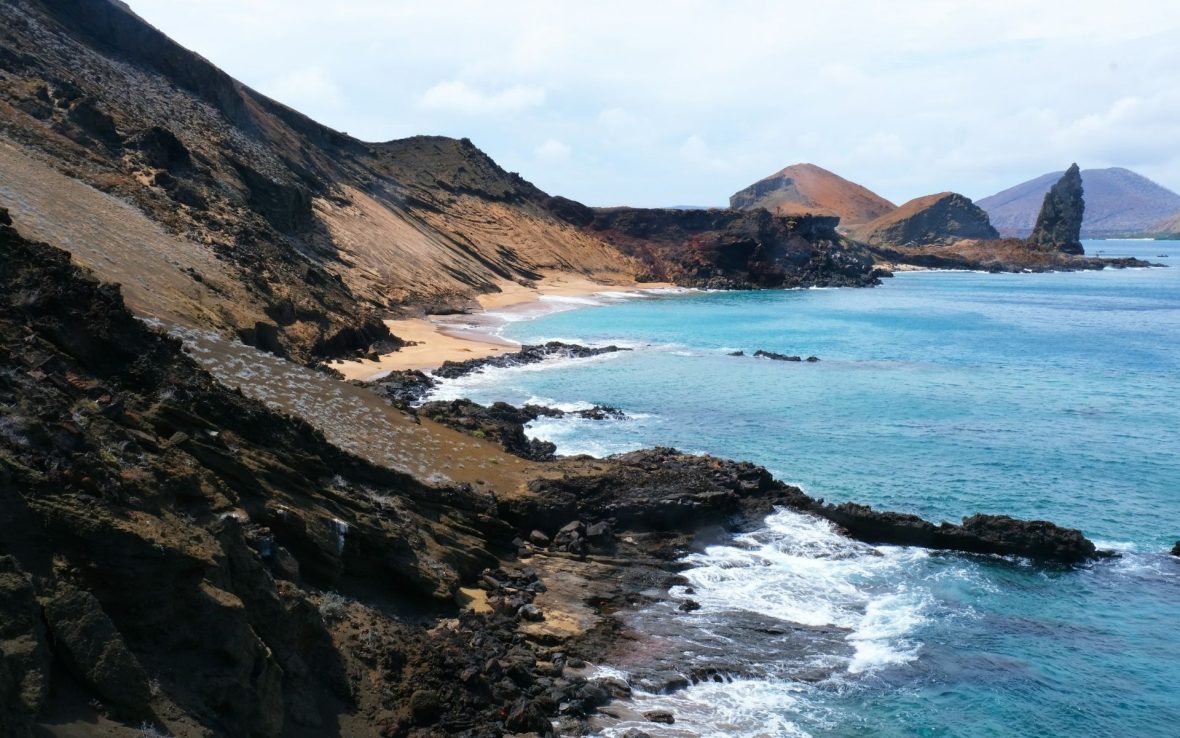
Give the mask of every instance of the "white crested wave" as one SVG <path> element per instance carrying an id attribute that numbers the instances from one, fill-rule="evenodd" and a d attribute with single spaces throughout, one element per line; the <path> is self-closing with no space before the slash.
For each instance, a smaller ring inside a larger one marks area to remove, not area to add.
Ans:
<path id="1" fill-rule="evenodd" d="M 733 544 L 716 546 L 686 558 L 691 567 L 683 573 L 696 593 L 692 596 L 706 608 L 717 610 L 746 610 L 790 622 L 814 626 L 836 626 L 850 630 L 847 639 L 855 652 L 846 666 L 849 673 L 860 673 L 916 659 L 920 644 L 910 638 L 913 631 L 924 622 L 932 599 L 928 592 L 908 588 L 903 573 L 917 561 L 928 556 L 925 550 L 890 546 L 874 548 L 850 540 L 837 533 L 829 524 L 796 512 L 780 511 L 769 517 L 765 528 L 736 538 Z"/>

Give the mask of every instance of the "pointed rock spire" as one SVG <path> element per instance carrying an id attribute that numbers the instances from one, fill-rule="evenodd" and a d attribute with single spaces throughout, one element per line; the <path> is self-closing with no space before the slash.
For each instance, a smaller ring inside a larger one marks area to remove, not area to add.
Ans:
<path id="1" fill-rule="evenodd" d="M 1068 254 L 1083 254 L 1084 250 L 1080 242 L 1080 233 L 1085 207 L 1081 174 L 1078 166 L 1075 162 L 1070 167 L 1046 195 L 1035 226 L 1028 240 L 1031 245 L 1039 247 L 1054 248 Z"/>

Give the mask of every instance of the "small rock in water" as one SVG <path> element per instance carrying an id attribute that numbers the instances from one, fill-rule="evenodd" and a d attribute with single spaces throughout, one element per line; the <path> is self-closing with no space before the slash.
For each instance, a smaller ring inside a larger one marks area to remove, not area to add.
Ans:
<path id="1" fill-rule="evenodd" d="M 1178 540 L 1173 547 L 1171 551 L 1171 555 L 1180 557 L 1180 540 Z"/>
<path id="2" fill-rule="evenodd" d="M 701 604 L 691 599 L 686 599 L 679 605 L 678 610 L 685 612 L 691 612 L 701 609 Z"/>
<path id="3" fill-rule="evenodd" d="M 745 355 L 744 351 L 740 350 L 736 350 L 738 351 L 731 352 L 727 355 L 737 357 L 743 356 Z"/>
<path id="4" fill-rule="evenodd" d="M 651 738 L 650 734 L 635 728 L 631 728 L 622 734 L 622 738 Z"/>
<path id="5" fill-rule="evenodd" d="M 643 713 L 649 721 L 664 724 L 673 724 L 675 721 L 673 714 L 669 711 L 665 710 L 654 710 Z"/>

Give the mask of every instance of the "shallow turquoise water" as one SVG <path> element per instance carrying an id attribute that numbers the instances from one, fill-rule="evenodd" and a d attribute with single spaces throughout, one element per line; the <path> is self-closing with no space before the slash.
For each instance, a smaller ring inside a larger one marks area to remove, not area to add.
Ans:
<path id="1" fill-rule="evenodd" d="M 1023 562 L 882 548 L 799 548 L 811 521 L 772 520 L 757 546 L 719 547 L 693 560 L 705 620 L 743 607 L 786 619 L 827 621 L 849 628 L 859 652 L 831 678 L 805 686 L 788 680 L 695 688 L 673 700 L 680 728 L 715 734 L 847 736 L 1180 735 L 1180 563 L 1164 553 L 1180 535 L 1180 268 L 1041 275 L 902 273 L 878 289 L 678 294 L 569 311 L 507 325 L 504 335 L 527 342 L 553 338 L 634 346 L 634 351 L 588 361 L 491 371 L 448 385 L 443 392 L 475 399 L 610 404 L 633 415 L 623 422 L 544 421 L 532 431 L 558 443 L 559 451 L 603 454 L 655 444 L 755 461 L 815 495 L 951 520 L 980 511 L 1054 520 L 1122 551 L 1123 557 L 1077 570 L 1043 569 Z M 1106 242 L 1087 244 L 1111 254 L 1129 253 L 1180 266 L 1180 242 Z M 821 357 L 819 364 L 784 363 L 749 357 L 757 349 Z M 755 587 L 724 572 L 758 566 Z"/>

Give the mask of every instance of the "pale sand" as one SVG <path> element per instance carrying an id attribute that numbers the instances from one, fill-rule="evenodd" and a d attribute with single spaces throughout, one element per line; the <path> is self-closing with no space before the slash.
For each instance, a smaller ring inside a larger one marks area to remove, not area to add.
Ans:
<path id="1" fill-rule="evenodd" d="M 545 276 L 535 287 L 529 287 L 507 281 L 498 284 L 500 292 L 481 295 L 477 298 L 480 308 L 478 312 L 457 316 L 429 316 L 425 318 L 385 321 L 391 332 L 402 339 L 416 344 L 388 354 L 381 355 L 377 361 L 367 360 L 333 362 L 332 366 L 350 380 L 365 380 L 392 370 L 427 370 L 436 368 L 446 361 L 479 358 L 517 350 L 520 346 L 493 333 L 503 323 L 483 314 L 487 311 L 525 310 L 545 297 L 582 297 L 604 292 L 625 292 L 672 287 L 666 283 L 647 283 L 609 284 L 574 275 L 554 273 Z"/>

